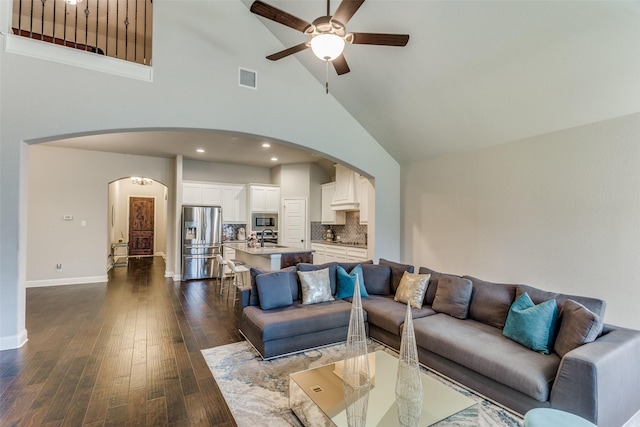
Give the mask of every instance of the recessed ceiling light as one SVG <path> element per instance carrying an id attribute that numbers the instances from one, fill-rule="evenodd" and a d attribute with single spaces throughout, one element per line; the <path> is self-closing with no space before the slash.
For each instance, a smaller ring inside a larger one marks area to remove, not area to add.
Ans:
<path id="1" fill-rule="evenodd" d="M 271 144 L 265 142 L 265 143 L 262 144 L 262 147 L 267 148 L 271 147 Z"/>
<path id="2" fill-rule="evenodd" d="M 278 161 L 278 158 L 277 157 L 273 157 L 272 156 L 271 161 Z"/>
<path id="3" fill-rule="evenodd" d="M 196 151 L 199 153 L 204 153 L 205 151 L 204 149 L 200 148 L 199 147 Z"/>

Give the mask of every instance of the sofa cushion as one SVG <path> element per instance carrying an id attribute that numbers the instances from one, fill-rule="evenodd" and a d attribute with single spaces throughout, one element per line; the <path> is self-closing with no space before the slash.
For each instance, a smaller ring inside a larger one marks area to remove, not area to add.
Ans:
<path id="1" fill-rule="evenodd" d="M 586 343 L 594 341 L 602 331 L 603 327 L 603 321 L 601 317 L 592 312 L 582 305 L 570 299 L 564 303 L 561 315 L 560 326 L 554 347 L 555 352 L 561 357 L 570 351 Z"/>
<path id="2" fill-rule="evenodd" d="M 406 264 L 402 264 L 386 260 L 387 259 L 379 258 L 379 265 L 385 265 L 391 267 L 391 292 L 395 294 L 398 287 L 403 276 L 404 272 L 414 273 L 414 266 Z"/>
<path id="3" fill-rule="evenodd" d="M 336 270 L 338 263 L 336 262 L 331 262 L 320 265 L 316 265 L 307 263 L 298 263 L 297 266 L 298 270 L 303 272 L 320 270 L 325 268 L 329 268 L 329 275 L 331 291 L 331 295 L 335 295 L 337 287 L 337 275 Z"/>
<path id="4" fill-rule="evenodd" d="M 524 293 L 513 303 L 509 311 L 503 331 L 505 336 L 535 351 L 545 354 L 549 354 L 553 348 L 553 344 L 555 339 L 558 314 L 557 303 L 553 300 L 549 300 L 535 305 L 527 293 Z"/>
<path id="5" fill-rule="evenodd" d="M 419 309 L 422 307 L 424 299 L 424 295 L 426 291 L 430 276 L 427 274 L 414 274 L 404 271 L 401 281 L 395 293 L 394 300 L 405 304 L 409 302 L 411 306 Z"/>
<path id="6" fill-rule="evenodd" d="M 244 320 L 254 325 L 256 330 L 261 331 L 262 341 L 292 338 L 301 335 L 348 326 L 351 310 L 351 304 L 342 300 L 336 300 L 331 302 L 327 302 L 310 305 L 303 305 L 300 301 L 296 301 L 290 306 L 268 310 L 263 310 L 258 307 L 244 307 L 242 315 Z M 365 312 L 365 321 L 367 320 Z"/>
<path id="7" fill-rule="evenodd" d="M 256 276 L 256 282 L 259 296 L 260 306 L 263 310 L 267 310 L 291 305 L 293 301 L 291 293 L 291 288 L 290 281 L 297 288 L 296 272 L 278 271 L 270 273 L 262 274 Z"/>
<path id="8" fill-rule="evenodd" d="M 270 273 L 274 271 L 270 270 L 263 270 L 250 267 L 251 285 L 251 289 L 249 299 L 249 305 L 254 306 L 260 306 L 258 287 L 257 289 L 256 277 L 260 274 Z M 297 284 L 291 290 L 292 294 L 292 298 L 294 301 L 300 298 L 299 293 L 299 288 Z M 297 266 L 291 266 L 277 271 L 284 271 L 291 272 L 295 273 L 297 270 Z"/>
<path id="9" fill-rule="evenodd" d="M 361 297 L 369 297 L 366 288 L 361 265 L 356 265 L 349 274 L 341 265 L 337 265 L 337 287 L 336 298 L 341 299 L 349 297 L 353 297 L 355 289 L 355 284 L 358 283 Z"/>
<path id="10" fill-rule="evenodd" d="M 358 265 L 362 265 L 373 264 L 373 260 L 365 260 L 367 261 L 355 262 L 346 263 L 348 262 L 339 262 L 338 265 L 343 267 L 346 272 L 350 273 L 354 267 L 355 268 Z"/>
<path id="11" fill-rule="evenodd" d="M 498 284 L 485 281 L 469 276 L 462 276 L 466 279 L 468 279 L 472 282 L 473 288 L 469 310 L 468 317 L 498 328 L 503 329 L 509 309 L 515 298 L 516 288 L 516 284 Z"/>
<path id="12" fill-rule="evenodd" d="M 516 294 L 516 299 L 526 292 L 530 297 L 534 303 L 538 304 L 551 299 L 555 299 L 558 305 L 558 312 L 562 309 L 564 302 L 570 299 L 581 304 L 587 308 L 592 312 L 603 318 L 605 313 L 606 305 L 606 301 L 594 298 L 557 293 L 545 291 L 528 285 L 517 285 Z"/>
<path id="13" fill-rule="evenodd" d="M 443 314 L 434 315 L 413 320 L 417 345 L 430 351 L 527 395 L 541 402 L 548 402 L 552 385 L 561 359 L 554 353 L 547 355 L 535 352 L 503 336 L 502 330 L 471 319 L 462 320 Z"/>
<path id="14" fill-rule="evenodd" d="M 439 280 L 436 294 L 432 306 L 433 310 L 447 314 L 460 319 L 466 319 L 469 308 L 469 304 L 472 292 L 472 284 L 470 280 L 454 276 L 442 275 Z"/>
<path id="15" fill-rule="evenodd" d="M 319 270 L 304 272 L 298 271 L 297 273 L 300 279 L 302 294 L 302 304 L 314 304 L 334 300 L 331 292 L 329 274 L 329 268 L 325 268 Z"/>
<path id="16" fill-rule="evenodd" d="M 369 295 L 391 295 L 391 269 L 388 265 L 362 264 L 362 268 L 365 286 Z"/>
<path id="17" fill-rule="evenodd" d="M 362 300 L 362 305 L 367 314 L 368 323 L 397 336 L 401 335 L 401 328 L 405 320 L 406 312 L 406 305 L 395 301 L 393 296 L 389 295 L 385 296 L 379 295 L 370 295 L 369 297 Z M 423 306 L 421 309 L 411 308 L 412 318 L 415 319 L 436 314 L 430 307 Z"/>

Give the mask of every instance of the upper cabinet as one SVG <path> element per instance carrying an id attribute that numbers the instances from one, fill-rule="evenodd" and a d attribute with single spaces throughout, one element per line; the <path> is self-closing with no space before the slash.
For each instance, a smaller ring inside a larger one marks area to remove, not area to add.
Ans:
<path id="1" fill-rule="evenodd" d="M 369 220 L 369 212 L 374 199 L 374 189 L 372 184 L 367 178 L 360 176 L 358 183 L 360 188 L 359 187 L 360 217 L 360 224 L 368 224 Z"/>
<path id="2" fill-rule="evenodd" d="M 252 185 L 248 185 L 249 199 L 249 208 L 250 212 L 269 212 L 278 213 L 280 210 L 280 187 L 276 186 Z"/>
<path id="3" fill-rule="evenodd" d="M 201 205 L 220 206 L 222 202 L 222 186 L 218 184 L 214 184 L 195 182 L 185 182 L 183 185 L 183 205 Z"/>
<path id="4" fill-rule="evenodd" d="M 332 209 L 332 203 L 336 187 L 336 183 L 334 182 L 321 185 L 322 190 L 321 199 L 322 208 L 321 213 L 321 224 L 344 225 L 346 222 L 346 216 L 344 211 L 336 211 Z"/>
<path id="5" fill-rule="evenodd" d="M 182 204 L 187 205 L 210 206 L 222 206 L 223 222 L 242 224 L 246 223 L 247 218 L 246 199 L 246 188 L 244 185 L 232 184 L 219 184 L 200 182 L 184 182 Z"/>
<path id="6" fill-rule="evenodd" d="M 247 219 L 246 210 L 246 203 L 247 199 L 246 192 L 246 187 L 243 185 L 224 185 L 222 189 L 223 222 L 234 223 L 246 223 Z"/>

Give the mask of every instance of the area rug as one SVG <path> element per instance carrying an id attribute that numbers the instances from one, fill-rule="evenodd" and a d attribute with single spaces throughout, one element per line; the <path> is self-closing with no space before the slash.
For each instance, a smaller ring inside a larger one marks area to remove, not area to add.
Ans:
<path id="1" fill-rule="evenodd" d="M 239 427 L 277 427 L 294 426 L 298 427 L 302 425 L 289 408 L 288 394 L 289 382 L 288 374 L 332 363 L 344 358 L 344 344 L 326 347 L 268 361 L 263 361 L 248 342 L 244 341 L 201 351 Z M 424 370 L 431 376 L 478 402 L 476 413 L 469 417 L 459 416 L 454 419 L 436 424 L 443 427 L 522 427 L 522 418 L 431 372 Z M 371 342 L 369 351 L 383 350 L 393 354 L 393 351 L 379 344 Z"/>

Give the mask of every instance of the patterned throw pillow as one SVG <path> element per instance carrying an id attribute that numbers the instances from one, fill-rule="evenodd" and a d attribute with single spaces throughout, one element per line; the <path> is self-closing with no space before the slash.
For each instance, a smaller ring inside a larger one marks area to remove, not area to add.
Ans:
<path id="1" fill-rule="evenodd" d="M 329 272 L 329 268 L 325 268 L 318 270 L 305 272 L 301 271 L 298 271 L 298 275 L 300 279 L 302 291 L 302 304 L 312 304 L 335 300 L 331 294 L 331 290 Z"/>
<path id="2" fill-rule="evenodd" d="M 418 274 L 410 273 L 405 271 L 401 279 L 395 294 L 394 300 L 405 304 L 410 303 L 411 306 L 418 309 L 422 308 L 424 297 L 429 282 L 430 274 Z"/>

